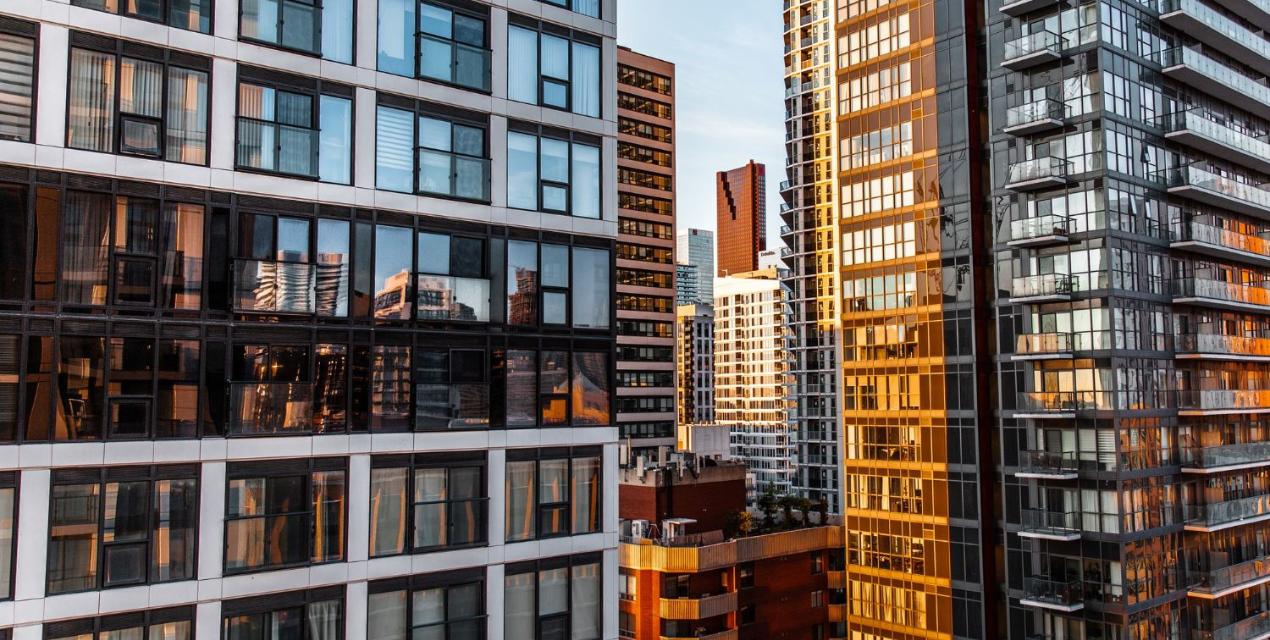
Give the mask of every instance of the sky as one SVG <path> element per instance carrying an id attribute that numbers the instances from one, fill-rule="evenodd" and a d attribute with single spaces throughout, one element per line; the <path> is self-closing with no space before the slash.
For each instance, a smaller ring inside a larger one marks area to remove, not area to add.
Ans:
<path id="1" fill-rule="evenodd" d="M 676 187 L 678 229 L 716 227 L 715 172 L 740 167 L 752 159 L 767 166 L 767 247 L 780 248 L 779 183 L 785 179 L 782 12 L 780 0 L 618 0 L 618 43 L 644 54 L 676 63 Z"/>

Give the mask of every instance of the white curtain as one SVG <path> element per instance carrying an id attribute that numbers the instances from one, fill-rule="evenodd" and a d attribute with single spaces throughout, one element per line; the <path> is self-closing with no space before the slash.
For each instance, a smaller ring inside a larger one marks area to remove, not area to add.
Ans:
<path id="1" fill-rule="evenodd" d="M 508 68 L 508 96 L 511 100 L 534 104 L 538 104 L 538 33 L 514 26 L 509 26 Z"/>
<path id="2" fill-rule="evenodd" d="M 378 69 L 384 72 L 411 77 L 415 75 L 416 0 L 379 0 L 378 13 Z"/>
<path id="3" fill-rule="evenodd" d="M 600 0 L 573 0 L 573 10 L 578 13 L 595 18 L 600 18 Z"/>
<path id="4" fill-rule="evenodd" d="M 536 574 L 531 572 L 505 576 L 505 620 L 504 637 L 510 639 L 528 639 L 536 637 L 536 621 L 535 600 Z"/>
<path id="5" fill-rule="evenodd" d="M 535 505 L 534 490 L 535 462 L 531 461 L 507 463 L 506 486 L 507 515 L 506 520 L 506 537 L 508 541 L 532 539 L 535 533 Z"/>
<path id="6" fill-rule="evenodd" d="M 166 160 L 194 164 L 206 163 L 208 107 L 207 98 L 208 80 L 207 73 L 172 67 L 168 72 L 169 86 L 167 104 Z"/>
<path id="7" fill-rule="evenodd" d="M 596 640 L 601 637 L 601 624 L 602 616 L 601 605 L 602 587 L 600 575 L 602 565 L 598 563 L 572 567 L 571 610 L 572 621 L 571 640 Z"/>
<path id="8" fill-rule="evenodd" d="M 155 118 L 160 118 L 163 100 L 162 84 L 163 80 L 163 68 L 161 64 L 124 58 L 121 63 L 120 78 L 120 112 Z"/>
<path id="9" fill-rule="evenodd" d="M 68 110 L 68 147 L 97 151 L 112 151 L 113 129 L 113 109 L 115 94 L 115 59 L 113 55 L 77 49 L 72 49 Z"/>
<path id="10" fill-rule="evenodd" d="M 580 114 L 599 118 L 601 113 L 600 100 L 600 48 L 585 44 L 572 42 L 573 56 L 572 85 L 573 97 L 573 111 Z"/>
<path id="11" fill-rule="evenodd" d="M 342 619 L 341 612 L 341 602 L 336 600 L 312 603 L 308 604 L 307 618 L 309 629 L 309 640 L 339 640 L 341 636 Z"/>
<path id="12" fill-rule="evenodd" d="M 413 189 L 414 119 L 413 114 L 405 111 L 379 106 L 377 113 L 376 142 L 376 185 L 380 189 L 410 193 Z"/>
<path id="13" fill-rule="evenodd" d="M 375 640 L 406 640 L 406 591 L 394 591 L 385 593 L 371 594 L 368 599 L 368 606 L 367 617 L 368 621 L 367 638 Z"/>
<path id="14" fill-rule="evenodd" d="M 32 100 L 34 93 L 34 40 L 0 33 L 0 138 L 31 141 Z"/>
<path id="15" fill-rule="evenodd" d="M 404 551 L 405 498 L 407 470 L 403 468 L 377 469 L 372 472 L 371 519 L 371 556 L 396 554 Z"/>
<path id="16" fill-rule="evenodd" d="M 601 217 L 600 196 L 600 149 L 595 146 L 573 143 L 572 176 L 572 215 L 578 217 L 597 219 Z"/>

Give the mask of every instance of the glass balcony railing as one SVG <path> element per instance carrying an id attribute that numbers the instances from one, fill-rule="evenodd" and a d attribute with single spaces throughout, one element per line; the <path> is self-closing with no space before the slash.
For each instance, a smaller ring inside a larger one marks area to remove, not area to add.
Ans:
<path id="1" fill-rule="evenodd" d="M 1188 590 L 1210 595 L 1237 587 L 1270 576 L 1270 556 L 1265 556 L 1248 561 L 1225 567 L 1203 571 L 1187 571 Z"/>
<path id="2" fill-rule="evenodd" d="M 1045 54 L 1060 55 L 1063 45 L 1063 38 L 1054 32 L 1048 31 L 1041 31 L 1006 42 L 1004 48 L 1003 65 L 1008 66 L 1030 57 Z"/>
<path id="3" fill-rule="evenodd" d="M 1178 392 L 1178 408 L 1185 411 L 1249 411 L 1263 409 L 1270 409 L 1270 390 L 1188 390 Z"/>
<path id="4" fill-rule="evenodd" d="M 1161 0 L 1159 10 L 1162 15 L 1180 11 L 1190 16 L 1216 34 L 1226 39 L 1247 51 L 1263 58 L 1270 58 L 1270 42 L 1223 14 L 1195 0 Z M 1229 45 L 1219 48 L 1230 49 Z M 1193 38 L 1200 35 L 1192 33 Z"/>
<path id="5" fill-rule="evenodd" d="M 1017 220 L 1011 222 L 1011 240 L 1015 242 L 1035 240 L 1041 238 L 1048 238 L 1052 237 L 1066 239 L 1070 231 L 1071 221 L 1068 217 L 1050 214 Z"/>
<path id="6" fill-rule="evenodd" d="M 1012 281 L 1012 298 L 1021 298 L 1048 297 L 1071 295 L 1073 289 L 1073 278 L 1067 274 L 1041 274 L 1016 278 Z"/>
<path id="7" fill-rule="evenodd" d="M 1080 512 L 1058 512 L 1041 509 L 1023 509 L 1021 523 L 1023 532 L 1051 536 L 1061 536 L 1079 535 L 1081 530 L 1080 523 Z"/>
<path id="8" fill-rule="evenodd" d="M 1075 453 L 1071 452 L 1056 452 L 1041 450 L 1026 450 L 1021 452 L 1020 461 L 1020 473 L 1038 476 L 1067 477 L 1074 475 L 1079 471 Z"/>
<path id="9" fill-rule="evenodd" d="M 1020 392 L 1017 397 L 1018 411 L 1025 413 L 1055 413 L 1068 412 L 1092 408 L 1092 403 L 1087 393 L 1067 392 L 1053 392 L 1042 391 L 1038 392 Z"/>
<path id="10" fill-rule="evenodd" d="M 1263 612 L 1229 625 L 1214 630 L 1192 629 L 1190 640 L 1245 640 L 1262 637 L 1270 633 L 1270 612 Z"/>
<path id="11" fill-rule="evenodd" d="M 1197 354 L 1223 356 L 1235 356 L 1241 358 L 1270 358 L 1270 338 L 1231 336 L 1216 334 L 1197 333 L 1179 335 L 1175 341 L 1176 351 L 1180 354 Z"/>
<path id="12" fill-rule="evenodd" d="M 1183 449 L 1183 466 L 1201 469 L 1215 469 L 1225 467 L 1240 466 L 1260 464 L 1270 464 L 1270 442 L 1252 442 L 1217 446 Z"/>
<path id="13" fill-rule="evenodd" d="M 1176 299 L 1194 299 L 1237 304 L 1270 307 L 1270 287 L 1198 278 L 1186 278 L 1173 281 L 1173 294 Z"/>
<path id="14" fill-rule="evenodd" d="M 1023 188 L 1030 185 L 1048 182 L 1065 182 L 1070 162 L 1053 156 L 1028 160 L 1010 165 L 1007 183 L 1007 188 Z"/>
<path id="15" fill-rule="evenodd" d="M 1083 591 L 1081 582 L 1077 580 L 1067 581 L 1059 581 L 1051 580 L 1046 577 L 1029 577 L 1024 579 L 1024 588 L 1025 600 L 1059 606 L 1075 608 L 1083 606 Z"/>
<path id="16" fill-rule="evenodd" d="M 1167 170 L 1166 183 L 1168 187 L 1190 187 L 1210 192 L 1218 196 L 1235 200 L 1259 210 L 1270 211 L 1270 191 L 1255 185 L 1209 171 L 1199 166 L 1191 165 Z"/>
<path id="17" fill-rule="evenodd" d="M 312 417 L 313 413 L 313 382 L 232 382 L 230 386 L 230 411 L 228 431 L 232 435 L 304 434 L 313 431 Z"/>
<path id="18" fill-rule="evenodd" d="M 1074 343 L 1072 334 L 1066 333 L 1039 333 L 1035 334 L 1021 334 L 1017 336 L 1016 355 L 1035 356 L 1063 354 L 1072 352 Z"/>
<path id="19" fill-rule="evenodd" d="M 1174 67 L 1186 67 L 1216 83 L 1223 89 L 1231 94 L 1258 101 L 1265 107 L 1270 107 L 1270 88 L 1264 80 L 1240 72 L 1206 55 L 1191 47 L 1177 47 L 1160 52 L 1160 64 L 1167 70 Z"/>
<path id="20" fill-rule="evenodd" d="M 1241 233 L 1235 231 L 1197 222 L 1174 221 L 1170 229 L 1171 241 L 1175 243 L 1188 242 L 1198 243 L 1266 257 L 1270 260 L 1270 241 L 1260 236 Z"/>
<path id="21" fill-rule="evenodd" d="M 1054 121 L 1060 121 L 1064 118 L 1065 110 L 1063 103 L 1056 100 L 1045 98 L 1009 108 L 1006 113 L 1006 129 L 1023 129 Z"/>
<path id="22" fill-rule="evenodd" d="M 1244 156 L 1255 159 L 1258 167 L 1266 163 L 1266 159 L 1270 157 L 1270 143 L 1219 122 L 1217 118 L 1202 110 L 1192 109 L 1160 117 L 1160 126 L 1168 133 L 1191 133 Z M 1203 147 L 1203 144 L 1193 146 Z"/>
<path id="23" fill-rule="evenodd" d="M 1184 512 L 1186 523 L 1208 527 L 1218 527 L 1257 517 L 1270 516 L 1270 495 L 1262 495 L 1210 504 L 1200 505 L 1185 505 Z"/>

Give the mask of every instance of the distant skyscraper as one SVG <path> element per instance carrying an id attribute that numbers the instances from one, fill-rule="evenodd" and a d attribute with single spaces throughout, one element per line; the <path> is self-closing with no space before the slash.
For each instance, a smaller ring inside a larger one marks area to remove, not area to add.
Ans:
<path id="1" fill-rule="evenodd" d="M 765 166 L 751 160 L 744 167 L 717 173 L 717 222 L 718 248 L 717 273 L 720 277 L 758 270 L 758 254 L 766 249 Z"/>
<path id="2" fill-rule="evenodd" d="M 680 304 L 713 304 L 713 279 L 715 272 L 715 235 L 713 231 L 690 228 L 679 232 L 677 239 L 677 259 L 680 264 L 694 265 L 697 269 L 696 279 L 693 286 L 695 290 L 685 299 L 681 298 Z"/>
<path id="3" fill-rule="evenodd" d="M 697 265 L 683 264 L 676 264 L 676 281 L 677 293 L 676 298 L 677 306 L 690 305 L 698 303 L 698 281 L 701 276 L 701 271 Z M 711 289 L 713 284 L 711 281 Z"/>
<path id="4" fill-rule="evenodd" d="M 676 337 L 678 386 L 678 418 L 680 424 L 701 424 L 714 422 L 714 384 L 713 305 L 685 305 L 678 308 Z"/>

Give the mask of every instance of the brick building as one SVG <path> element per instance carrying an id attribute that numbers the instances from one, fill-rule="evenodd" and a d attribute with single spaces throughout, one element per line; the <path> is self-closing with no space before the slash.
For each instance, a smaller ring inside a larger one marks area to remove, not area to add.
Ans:
<path id="1" fill-rule="evenodd" d="M 717 230 L 716 234 L 717 252 L 717 275 L 722 277 L 759 269 L 758 256 L 766 248 L 765 166 L 750 160 L 745 166 L 717 173 Z"/>

